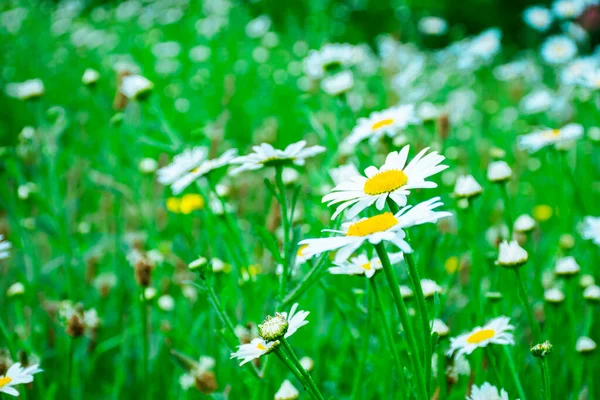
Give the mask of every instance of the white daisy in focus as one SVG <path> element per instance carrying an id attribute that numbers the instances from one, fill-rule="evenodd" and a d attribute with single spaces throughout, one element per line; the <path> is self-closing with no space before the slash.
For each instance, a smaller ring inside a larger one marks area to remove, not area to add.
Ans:
<path id="1" fill-rule="evenodd" d="M 584 239 L 591 240 L 597 245 L 600 246 L 600 217 L 586 216 L 583 221 L 581 228 L 581 234 Z M 0 252 L 2 249 L 1 240 L 2 238 L 0 235 Z M 0 254 L 0 258 L 3 258 L 1 252 Z"/>
<path id="2" fill-rule="evenodd" d="M 548 30 L 553 21 L 553 16 L 550 10 L 545 7 L 541 6 L 532 6 L 527 8 L 524 12 L 523 17 L 526 24 L 533 29 L 540 32 L 544 32 Z"/>
<path id="3" fill-rule="evenodd" d="M 20 363 L 13 363 L 8 369 L 4 375 L 0 377 L 0 393 L 5 393 L 14 396 L 19 396 L 18 391 L 13 387 L 20 384 L 27 384 L 33 382 L 34 378 L 33 375 L 43 371 L 37 364 L 24 368 Z"/>
<path id="4" fill-rule="evenodd" d="M 171 184 L 171 189 L 175 195 L 180 193 L 192 183 L 201 177 L 209 175 L 209 173 L 228 165 L 237 155 L 237 149 L 228 149 L 219 157 L 212 159 L 205 159 L 199 162 L 196 167 L 189 172 L 183 175 Z"/>
<path id="5" fill-rule="evenodd" d="M 580 16 L 584 10 L 586 6 L 585 1 L 577 0 L 556 0 L 552 5 L 552 11 L 558 18 L 565 19 L 574 19 Z"/>
<path id="6" fill-rule="evenodd" d="M 425 17 L 420 20 L 418 26 L 420 32 L 426 35 L 436 36 L 440 36 L 445 34 L 448 29 L 448 25 L 447 21 L 439 17 L 429 16 L 430 17 Z"/>
<path id="7" fill-rule="evenodd" d="M 304 68 L 306 73 L 310 78 L 318 80 L 324 77 L 329 72 L 333 72 L 352 66 L 355 61 L 355 55 L 356 51 L 354 46 L 349 44 L 342 44 L 336 43 L 334 44 L 326 44 L 319 50 L 311 50 L 304 61 Z"/>
<path id="8" fill-rule="evenodd" d="M 532 153 L 537 151 L 546 146 L 559 144 L 567 142 L 575 141 L 583 136 L 583 127 L 579 124 L 571 123 L 559 129 L 544 129 L 533 132 L 529 134 L 518 136 L 517 139 L 518 148 Z"/>
<path id="9" fill-rule="evenodd" d="M 509 400 L 508 393 L 503 389 L 499 389 L 487 382 L 484 382 L 480 387 L 473 385 L 471 389 L 471 394 L 467 398 L 467 400 Z"/>
<path id="10" fill-rule="evenodd" d="M 398 152 L 389 153 L 382 167 L 378 169 L 372 165 L 365 170 L 365 176 L 356 175 L 334 187 L 332 192 L 323 197 L 322 202 L 329 202 L 328 206 L 339 204 L 331 219 L 334 219 L 343 211 L 352 205 L 347 214 L 347 219 L 352 219 L 365 209 L 375 203 L 377 209 L 382 211 L 388 197 L 401 207 L 406 205 L 410 189 L 433 188 L 437 187 L 436 183 L 426 180 L 431 176 L 444 170 L 448 167 L 440 163 L 446 158 L 435 151 L 425 155 L 429 148 L 425 148 L 420 152 L 407 164 L 410 146 L 406 145 Z"/>
<path id="11" fill-rule="evenodd" d="M 9 251 L 12 247 L 12 243 L 7 240 L 4 239 L 4 235 L 0 234 L 0 260 L 8 258 L 10 256 L 10 252 Z"/>
<path id="12" fill-rule="evenodd" d="M 326 93 L 331 96 L 338 96 L 349 91 L 354 85 L 354 80 L 353 75 L 351 71 L 342 71 L 333 75 L 325 77 L 321 82 L 321 89 Z"/>
<path id="13" fill-rule="evenodd" d="M 158 182 L 164 185 L 173 185 L 200 166 L 206 159 L 208 154 L 208 149 L 204 147 L 195 147 L 191 149 L 186 149 L 183 153 L 176 155 L 170 164 L 157 170 Z"/>
<path id="14" fill-rule="evenodd" d="M 143 98 L 146 95 L 150 93 L 153 88 L 154 84 L 146 78 L 140 75 L 125 75 L 122 79 L 119 89 L 120 92 L 129 99 L 134 100 Z"/>
<path id="15" fill-rule="evenodd" d="M 338 250 L 335 256 L 335 262 L 340 263 L 346 260 L 364 243 L 368 242 L 374 245 L 384 241 L 392 243 L 402 251 L 408 253 L 413 251 L 404 239 L 406 235 L 403 229 L 426 223 L 435 223 L 440 219 L 452 215 L 448 212 L 433 210 L 444 204 L 439 201 L 439 196 L 413 206 L 408 206 L 403 208 L 395 215 L 389 212 L 384 213 L 368 218 L 364 218 L 357 222 L 347 222 L 341 225 L 341 230 L 324 230 L 324 232 L 331 232 L 339 235 L 325 238 L 311 239 L 304 240 L 299 243 L 309 245 L 303 252 L 308 256 L 316 255 L 329 251 Z"/>
<path id="16" fill-rule="evenodd" d="M 457 356 L 463 354 L 470 354 L 478 348 L 485 347 L 489 344 L 510 345 L 514 345 L 514 335 L 509 331 L 514 330 L 514 326 L 510 325 L 510 319 L 504 316 L 500 316 L 491 320 L 482 327 L 475 327 L 472 331 L 450 339 L 450 346 L 446 354 L 450 356 L 455 353 Z"/>
<path id="17" fill-rule="evenodd" d="M 458 198 L 469 198 L 477 196 L 482 193 L 483 189 L 479 183 L 475 179 L 472 175 L 463 175 L 459 176 L 455 184 L 454 191 L 454 195 Z"/>
<path id="18" fill-rule="evenodd" d="M 25 81 L 21 83 L 11 83 L 7 85 L 5 89 L 8 96 L 22 100 L 28 100 L 40 97 L 45 94 L 45 90 L 43 82 L 39 79 L 31 79 Z"/>
<path id="19" fill-rule="evenodd" d="M 541 55 L 546 63 L 553 65 L 563 64 L 573 59 L 576 55 L 578 50 L 575 42 L 567 36 L 563 35 L 550 36 L 542 45 L 541 50 Z"/>
<path id="20" fill-rule="evenodd" d="M 299 392 L 293 385 L 289 380 L 284 380 L 281 386 L 274 396 L 274 400 L 296 400 L 299 396 Z"/>
<path id="21" fill-rule="evenodd" d="M 264 167 L 271 166 L 295 165 L 300 166 L 304 165 L 306 159 L 324 152 L 326 148 L 322 146 L 316 146 L 306 147 L 307 142 L 304 139 L 296 143 L 288 145 L 284 150 L 275 149 L 270 144 L 266 143 L 252 147 L 253 152 L 245 156 L 239 156 L 230 161 L 230 164 L 241 164 L 241 166 L 235 168 L 229 172 L 229 175 L 238 175 L 240 172 L 258 170 Z"/>
<path id="22" fill-rule="evenodd" d="M 359 256 L 351 258 L 348 261 L 337 263 L 335 267 L 328 268 L 330 273 L 336 275 L 364 275 L 368 278 L 371 278 L 376 272 L 383 267 L 379 258 L 374 258 L 370 260 L 364 255 L 359 255 Z"/>
<path id="23" fill-rule="evenodd" d="M 354 145 L 366 139 L 373 143 L 377 142 L 382 136 L 394 137 L 401 131 L 412 125 L 420 123 L 419 119 L 416 115 L 415 107 L 412 103 L 393 107 L 380 111 L 373 112 L 366 118 L 359 118 L 356 125 L 345 141 L 350 145 Z"/>

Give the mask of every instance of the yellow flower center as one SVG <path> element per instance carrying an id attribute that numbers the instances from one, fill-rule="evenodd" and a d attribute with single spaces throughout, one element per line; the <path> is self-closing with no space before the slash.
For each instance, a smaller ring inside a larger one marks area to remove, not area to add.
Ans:
<path id="1" fill-rule="evenodd" d="M 0 388 L 1 388 L 11 383 L 12 379 L 13 378 L 7 377 L 0 377 Z"/>
<path id="2" fill-rule="evenodd" d="M 394 123 L 394 119 L 385 119 L 374 123 L 373 125 L 372 123 L 372 131 L 374 131 L 380 128 L 388 126 L 393 124 Z"/>
<path id="3" fill-rule="evenodd" d="M 384 193 L 389 193 L 401 187 L 407 183 L 408 179 L 407 175 L 402 170 L 388 170 L 377 174 L 370 178 L 365 182 L 363 190 L 365 194 L 372 195 L 378 195 Z"/>
<path id="4" fill-rule="evenodd" d="M 268 350 L 267 349 L 262 343 L 258 343 L 256 347 L 258 349 L 264 351 Z"/>
<path id="5" fill-rule="evenodd" d="M 296 255 L 298 257 L 302 257 L 303 255 L 304 250 L 309 246 L 307 245 L 303 245 L 299 247 Z"/>
<path id="6" fill-rule="evenodd" d="M 347 232 L 347 236 L 366 236 L 378 232 L 382 232 L 387 230 L 391 228 L 396 225 L 398 221 L 391 212 L 385 212 L 387 213 L 380 214 L 355 223 L 350 226 Z"/>
<path id="7" fill-rule="evenodd" d="M 472 344 L 477 344 L 494 337 L 496 333 L 493 329 L 483 329 L 469 336 L 466 340 L 467 343 Z"/>
<path id="8" fill-rule="evenodd" d="M 360 266 L 365 270 L 367 271 L 371 270 L 372 267 L 370 263 L 368 263 L 370 262 L 366 263 Z"/>

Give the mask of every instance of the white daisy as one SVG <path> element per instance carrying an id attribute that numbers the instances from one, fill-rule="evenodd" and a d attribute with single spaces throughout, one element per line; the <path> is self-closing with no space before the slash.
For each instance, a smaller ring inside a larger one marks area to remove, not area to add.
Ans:
<path id="1" fill-rule="evenodd" d="M 296 400 L 299 396 L 299 392 L 292 384 L 289 380 L 284 380 L 281 386 L 274 396 L 274 400 Z"/>
<path id="2" fill-rule="evenodd" d="M 433 333 L 437 333 L 440 337 L 445 336 L 449 333 L 449 327 L 440 319 L 434 319 L 431 323 L 431 330 Z"/>
<path id="3" fill-rule="evenodd" d="M 455 184 L 454 191 L 454 195 L 459 198 L 467 198 L 474 197 L 482 193 L 483 189 L 479 183 L 475 179 L 472 175 L 462 175 L 464 176 L 459 176 Z"/>
<path id="4" fill-rule="evenodd" d="M 220 156 L 213 159 L 205 159 L 199 162 L 196 167 L 189 172 L 183 175 L 170 185 L 174 194 L 178 194 L 199 178 L 207 175 L 211 172 L 227 165 L 237 156 L 237 149 L 229 149 Z"/>
<path id="5" fill-rule="evenodd" d="M 84 72 L 82 76 L 82 83 L 89 86 L 94 84 L 98 81 L 100 77 L 100 73 L 97 71 L 93 69 L 87 68 Z"/>
<path id="6" fill-rule="evenodd" d="M 577 83 L 578 83 L 582 86 L 589 88 L 589 89 L 596 90 L 600 89 L 600 68 L 595 69 L 585 74 L 579 79 Z"/>
<path id="7" fill-rule="evenodd" d="M 583 354 L 585 353 L 589 353 L 595 350 L 597 346 L 595 341 L 588 337 L 584 336 L 580 337 L 579 337 L 576 343 L 576 351 Z"/>
<path id="8" fill-rule="evenodd" d="M 9 251 L 12 247 L 12 243 L 7 240 L 4 240 L 4 235 L 0 234 L 0 260 L 8 258 L 10 256 L 10 252 Z"/>
<path id="9" fill-rule="evenodd" d="M 526 263 L 528 259 L 528 255 L 527 251 L 520 246 L 516 240 L 508 241 L 504 240 L 499 247 L 498 260 L 497 258 L 496 264 L 503 267 L 512 268 L 518 267 Z"/>
<path id="10" fill-rule="evenodd" d="M 492 182 L 502 182 L 506 181 L 510 179 L 512 175 L 512 171 L 509 165 L 504 161 L 491 162 L 488 166 L 487 175 L 488 180 Z"/>
<path id="11" fill-rule="evenodd" d="M 567 36 L 563 35 L 550 36 L 542 45 L 541 50 L 541 55 L 545 62 L 552 65 L 563 64 L 573 59 L 576 55 L 578 50 L 577 46 L 573 40 Z"/>
<path id="12" fill-rule="evenodd" d="M 562 68 L 560 76 L 561 82 L 566 85 L 579 85 L 588 86 L 592 83 L 591 87 L 595 86 L 593 77 L 597 68 L 600 67 L 600 58 L 592 56 L 580 57 L 575 59 Z"/>
<path id="13" fill-rule="evenodd" d="M 307 372 L 311 372 L 314 367 L 314 363 L 313 359 L 307 356 L 304 356 L 299 360 L 301 365 Z"/>
<path id="14" fill-rule="evenodd" d="M 581 229 L 581 234 L 584 239 L 591 240 L 597 245 L 600 246 L 600 217 L 585 216 Z M 2 249 L 0 243 L 0 251 Z M 0 259 L 2 256 L 0 253 Z M 0 238 L 1 241 L 1 235 Z"/>
<path id="15" fill-rule="evenodd" d="M 349 44 L 326 44 L 319 50 L 311 50 L 304 61 L 304 68 L 307 75 L 313 79 L 322 79 L 328 72 L 337 71 L 341 69 L 349 67 L 354 64 L 356 57 L 356 51 L 354 46 Z"/>
<path id="16" fill-rule="evenodd" d="M 414 294 L 413 290 L 409 287 L 405 285 L 400 285 L 399 287 L 399 291 L 401 295 L 402 298 L 411 298 Z"/>
<path id="17" fill-rule="evenodd" d="M 353 163 L 348 163 L 332 169 L 328 172 L 331 178 L 335 185 L 339 185 L 344 182 L 352 178 L 360 173 L 356 167 Z"/>
<path id="18" fill-rule="evenodd" d="M 16 98 L 20 100 L 27 100 L 37 98 L 42 96 L 45 92 L 44 83 L 39 79 L 32 79 L 19 83 L 11 83 L 6 86 L 6 93 L 8 96 Z"/>
<path id="19" fill-rule="evenodd" d="M 414 104 L 406 104 L 393 107 L 380 111 L 373 112 L 366 118 L 359 118 L 356 125 L 346 140 L 347 144 L 354 145 L 368 138 L 371 143 L 375 143 L 383 136 L 394 137 L 401 131 L 405 129 L 410 125 L 420 123 L 419 119 L 416 115 Z"/>
<path id="20" fill-rule="evenodd" d="M 555 266 L 555 274 L 563 276 L 571 276 L 576 274 L 580 272 L 580 268 L 573 256 L 569 256 L 558 259 Z"/>
<path id="21" fill-rule="evenodd" d="M 338 250 L 335 257 L 335 262 L 340 263 L 348 259 L 363 243 L 368 242 L 372 244 L 377 244 L 383 241 L 388 241 L 407 253 L 413 252 L 411 248 L 404 239 L 406 235 L 403 229 L 413 226 L 428 223 L 435 223 L 439 219 L 452 215 L 448 212 L 433 210 L 442 205 L 439 196 L 412 207 L 408 206 L 403 208 L 395 215 L 389 212 L 381 214 L 355 222 L 347 222 L 341 225 L 341 230 L 324 230 L 324 232 L 332 232 L 343 236 L 335 236 L 326 238 L 306 239 L 299 243 L 309 245 L 304 251 L 305 255 L 310 256 L 333 250 Z"/>
<path id="22" fill-rule="evenodd" d="M 551 288 L 544 291 L 544 299 L 546 302 L 556 304 L 561 303 L 565 300 L 565 296 L 563 292 L 558 288 Z"/>
<path id="23" fill-rule="evenodd" d="M 580 125 L 575 123 L 571 123 L 559 129 L 542 129 L 529 134 L 519 136 L 517 139 L 519 149 L 533 153 L 546 146 L 577 140 L 583 136 L 583 127 Z"/>
<path id="24" fill-rule="evenodd" d="M 172 185 L 196 169 L 206 160 L 208 153 L 208 149 L 204 147 L 195 147 L 191 149 L 186 149 L 183 153 L 176 155 L 170 164 L 157 170 L 158 182 L 164 185 Z"/>
<path id="25" fill-rule="evenodd" d="M 351 71 L 342 71 L 333 75 L 325 77 L 321 82 L 321 89 L 326 93 L 331 96 L 338 96 L 349 91 L 354 85 L 354 80 L 353 75 Z"/>
<path id="26" fill-rule="evenodd" d="M 491 320 L 484 326 L 475 328 L 470 332 L 451 339 L 450 347 L 447 352 L 448 356 L 456 353 L 457 356 L 463 354 L 471 354 L 476 348 L 485 347 L 489 344 L 514 345 L 514 335 L 509 331 L 514 330 L 514 326 L 510 325 L 510 319 L 504 316 L 500 316 Z"/>
<path id="27" fill-rule="evenodd" d="M 526 233 L 532 231 L 536 226 L 536 222 L 534 218 L 527 214 L 522 214 L 517 217 L 514 222 L 513 227 L 516 232 Z"/>
<path id="28" fill-rule="evenodd" d="M 378 257 L 370 260 L 364 255 L 359 255 L 359 256 L 351 258 L 347 261 L 339 263 L 334 267 L 329 268 L 329 272 L 332 274 L 357 275 L 364 275 L 368 278 L 370 278 L 374 275 L 376 271 L 382 268 L 381 262 Z"/>
<path id="29" fill-rule="evenodd" d="M 20 282 L 16 282 L 10 286 L 9 287 L 6 292 L 7 297 L 11 297 L 21 295 L 25 293 L 25 286 Z"/>
<path id="30" fill-rule="evenodd" d="M 398 152 L 389 153 L 382 167 L 378 169 L 372 165 L 364 171 L 366 176 L 356 175 L 339 184 L 327 195 L 323 197 L 322 202 L 329 202 L 328 206 L 339 204 L 331 219 L 334 219 L 344 210 L 351 206 L 347 214 L 347 219 L 352 219 L 366 208 L 375 203 L 377 209 L 382 210 L 388 197 L 401 207 L 406 205 L 410 189 L 431 188 L 437 187 L 436 183 L 426 180 L 431 176 L 447 168 L 447 165 L 440 164 L 445 158 L 434 151 L 425 155 L 429 148 L 425 148 L 420 152 L 407 164 L 408 155 L 410 146 L 406 145 Z"/>
<path id="31" fill-rule="evenodd" d="M 300 166 L 304 165 L 307 158 L 312 157 L 325 151 L 327 149 L 322 146 L 316 146 L 306 147 L 307 142 L 304 139 L 296 143 L 288 145 L 284 150 L 275 149 L 270 144 L 264 143 L 257 146 L 253 146 L 253 152 L 245 156 L 239 156 L 231 160 L 230 164 L 241 164 L 241 166 L 235 168 L 228 173 L 231 175 L 236 175 L 244 171 L 258 170 L 266 166 L 291 165 L 290 164 Z"/>
<path id="32" fill-rule="evenodd" d="M 600 286 L 598 286 L 594 284 L 591 285 L 585 288 L 583 295 L 584 299 L 595 302 L 600 301 Z"/>
<path id="33" fill-rule="evenodd" d="M 523 113 L 528 114 L 528 115 L 533 114 L 542 113 L 548 111 L 556 100 L 556 96 L 553 92 L 548 89 L 544 87 L 541 87 L 532 91 L 521 99 L 519 106 Z"/>
<path id="34" fill-rule="evenodd" d="M 439 17 L 429 16 L 430 17 L 425 17 L 420 20 L 418 26 L 420 32 L 426 35 L 439 36 L 444 35 L 448 29 L 448 25 L 447 21 Z"/>
<path id="35" fill-rule="evenodd" d="M 509 400 L 508 393 L 503 389 L 497 390 L 499 389 L 487 382 L 485 382 L 479 387 L 473 384 L 470 396 L 467 397 L 467 400 Z"/>
<path id="36" fill-rule="evenodd" d="M 530 27 L 540 32 L 544 32 L 548 30 L 548 29 L 552 23 L 553 19 L 552 13 L 546 7 L 540 6 L 531 6 L 525 10 L 523 15 L 525 23 Z"/>
<path id="37" fill-rule="evenodd" d="M 434 281 L 430 279 L 421 279 L 420 283 L 422 288 L 423 294 L 425 298 L 433 297 L 436 294 L 442 294 L 444 289 L 440 286 Z"/>
<path id="38" fill-rule="evenodd" d="M 133 100 L 142 98 L 142 97 L 150 92 L 153 88 L 154 84 L 146 78 L 140 75 L 127 75 L 122 78 L 121 84 L 119 88 L 120 92 L 128 98 Z"/>
<path id="39" fill-rule="evenodd" d="M 287 319 L 288 323 L 288 328 L 284 338 L 287 338 L 294 334 L 299 328 L 309 323 L 306 319 L 310 312 L 301 310 L 297 312 L 298 304 L 299 303 L 295 303 L 292 307 L 289 313 L 285 312 L 280 313 L 282 316 Z"/>
<path id="40" fill-rule="evenodd" d="M 574 19 L 578 17 L 584 11 L 585 7 L 585 2 L 580 0 L 556 0 L 552 5 L 552 10 L 555 15 L 560 18 L 565 19 Z"/>
<path id="41" fill-rule="evenodd" d="M 24 368 L 19 362 L 11 365 L 3 376 L 0 376 L 0 393 L 5 393 L 14 396 L 19 396 L 18 391 L 13 387 L 19 384 L 25 384 L 33 382 L 34 378 L 33 375 L 43 371 L 37 364 Z"/>

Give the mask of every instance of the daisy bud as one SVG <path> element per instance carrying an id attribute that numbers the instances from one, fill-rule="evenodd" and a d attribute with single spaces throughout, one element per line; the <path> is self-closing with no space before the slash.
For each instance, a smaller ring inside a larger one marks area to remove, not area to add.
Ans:
<path id="1" fill-rule="evenodd" d="M 152 287 L 147 287 L 144 291 L 144 297 L 146 301 L 148 301 L 152 300 L 156 296 L 157 292 L 156 288 Z"/>
<path id="2" fill-rule="evenodd" d="M 172 296 L 168 295 L 163 295 L 161 296 L 160 296 L 157 303 L 160 309 L 164 311 L 171 311 L 173 310 L 175 306 L 175 302 Z"/>
<path id="3" fill-rule="evenodd" d="M 596 285 L 590 285 L 584 290 L 584 294 L 583 295 L 584 299 L 590 302 L 596 302 L 594 303 L 600 302 L 600 287 Z"/>
<path id="4" fill-rule="evenodd" d="M 276 313 L 275 317 L 267 316 L 263 324 L 259 325 L 259 336 L 263 339 L 268 342 L 276 341 L 283 338 L 288 329 L 288 321 L 282 314 Z"/>
<path id="5" fill-rule="evenodd" d="M 158 167 L 158 163 L 155 159 L 151 158 L 144 158 L 139 162 L 138 167 L 140 171 L 141 172 L 145 174 L 150 174 L 154 173 L 157 169 Z"/>
<path id="6" fill-rule="evenodd" d="M 553 351 L 553 347 L 551 343 L 548 341 L 535 345 L 530 350 L 531 353 L 534 357 L 543 358 L 549 354 Z"/>
<path id="7" fill-rule="evenodd" d="M 528 254 L 526 250 L 519 246 L 519 245 L 514 239 L 510 243 L 507 241 L 503 241 L 500 245 L 498 258 L 495 264 L 508 268 L 515 268 L 519 267 L 523 265 L 527 262 L 528 258 Z"/>
<path id="8" fill-rule="evenodd" d="M 573 256 L 569 256 L 557 260 L 555 268 L 555 273 L 557 276 L 568 277 L 572 277 L 580 272 L 580 268 Z"/>
<path id="9" fill-rule="evenodd" d="M 43 82 L 39 79 L 33 79 L 18 83 L 11 83 L 6 86 L 6 92 L 8 96 L 16 98 L 23 101 L 36 99 L 44 95 L 45 90 Z"/>
<path id="10" fill-rule="evenodd" d="M 23 284 L 21 282 L 17 282 L 13 284 L 8 288 L 6 293 L 7 297 L 11 297 L 21 295 L 25 292 L 25 288 Z"/>
<path id="11" fill-rule="evenodd" d="M 423 279 L 420 281 L 424 297 L 427 298 L 433 297 L 436 293 L 442 295 L 443 291 L 442 287 L 438 285 L 435 281 L 428 279 Z"/>
<path id="12" fill-rule="evenodd" d="M 580 337 L 579 337 L 576 343 L 576 351 L 580 353 L 581 354 L 588 354 L 592 352 L 596 349 L 597 346 L 595 342 L 591 338 L 584 336 Z"/>
<path id="13" fill-rule="evenodd" d="M 546 302 L 554 304 L 558 304 L 562 303 L 565 299 L 565 295 L 564 294 L 560 289 L 556 288 L 552 288 L 547 290 L 546 290 L 544 294 L 544 298 Z"/>
<path id="14" fill-rule="evenodd" d="M 207 261 L 209 261 L 204 257 L 200 257 L 195 260 L 190 263 L 189 263 L 188 267 L 190 271 L 194 271 L 199 270 L 207 265 Z"/>
<path id="15" fill-rule="evenodd" d="M 509 180 L 512 175 L 512 171 L 508 164 L 504 161 L 497 161 L 489 164 L 487 172 L 487 178 L 490 182 L 499 183 L 505 182 Z"/>
<path id="16" fill-rule="evenodd" d="M 583 274 L 585 275 L 582 275 L 579 282 L 581 287 L 584 288 L 586 288 L 595 284 L 595 280 L 593 276 L 588 274 Z"/>
<path id="17" fill-rule="evenodd" d="M 299 395 L 299 391 L 295 388 L 289 380 L 285 380 L 282 384 L 278 391 L 275 393 L 274 400 L 293 400 L 298 399 Z"/>
<path id="18" fill-rule="evenodd" d="M 87 68 L 84 72 L 83 76 L 82 77 L 82 83 L 88 86 L 93 86 L 99 80 L 100 76 L 99 72 L 93 69 Z"/>
<path id="19" fill-rule="evenodd" d="M 73 338 L 82 337 L 85 331 L 85 326 L 84 319 L 80 312 L 74 312 L 67 321 L 66 329 L 66 333 Z"/>
<path id="20" fill-rule="evenodd" d="M 458 177 L 454 189 L 454 195 L 459 198 L 470 198 L 478 196 L 482 193 L 483 189 L 479 183 L 475 179 L 472 175 L 464 175 Z"/>
<path id="21" fill-rule="evenodd" d="M 138 259 L 134 266 L 134 276 L 139 286 L 148 287 L 150 284 L 153 266 L 145 257 L 141 257 L 143 258 Z"/>
<path id="22" fill-rule="evenodd" d="M 440 319 L 434 319 L 431 325 L 431 332 L 436 333 L 441 337 L 448 335 L 449 331 L 449 327 Z"/>
<path id="23" fill-rule="evenodd" d="M 490 156 L 493 158 L 498 160 L 503 158 L 506 156 L 506 152 L 502 149 L 500 148 L 494 147 L 490 149 Z"/>
<path id="24" fill-rule="evenodd" d="M 575 243 L 575 239 L 573 235 L 567 234 L 562 234 L 559 239 L 559 246 L 564 250 L 570 250 L 574 247 Z"/>
<path id="25" fill-rule="evenodd" d="M 305 356 L 306 357 L 302 357 L 299 361 L 303 368 L 308 372 L 312 371 L 312 370 L 314 367 L 314 362 L 312 359 L 312 358 Z"/>
<path id="26" fill-rule="evenodd" d="M 140 75 L 127 75 L 122 78 L 119 90 L 125 97 L 131 100 L 142 100 L 147 98 L 153 88 L 154 84 L 146 78 Z"/>
<path id="27" fill-rule="evenodd" d="M 493 303 L 497 303 L 502 300 L 502 295 L 500 292 L 494 291 L 490 291 L 492 292 L 486 292 L 486 294 L 485 295 L 488 300 Z"/>
<path id="28" fill-rule="evenodd" d="M 513 225 L 515 232 L 526 233 L 532 231 L 534 228 L 535 230 L 536 222 L 532 217 L 527 214 L 523 214 L 518 216 L 515 221 Z"/>

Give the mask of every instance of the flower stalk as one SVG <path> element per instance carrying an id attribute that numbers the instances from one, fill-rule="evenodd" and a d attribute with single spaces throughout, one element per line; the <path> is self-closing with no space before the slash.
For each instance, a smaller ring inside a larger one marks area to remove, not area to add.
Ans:
<path id="1" fill-rule="evenodd" d="M 301 364 L 295 353 L 285 338 L 281 337 L 280 341 L 287 354 L 306 382 L 311 389 L 316 399 L 323 400 L 325 399 L 314 382 L 311 376 Z"/>

